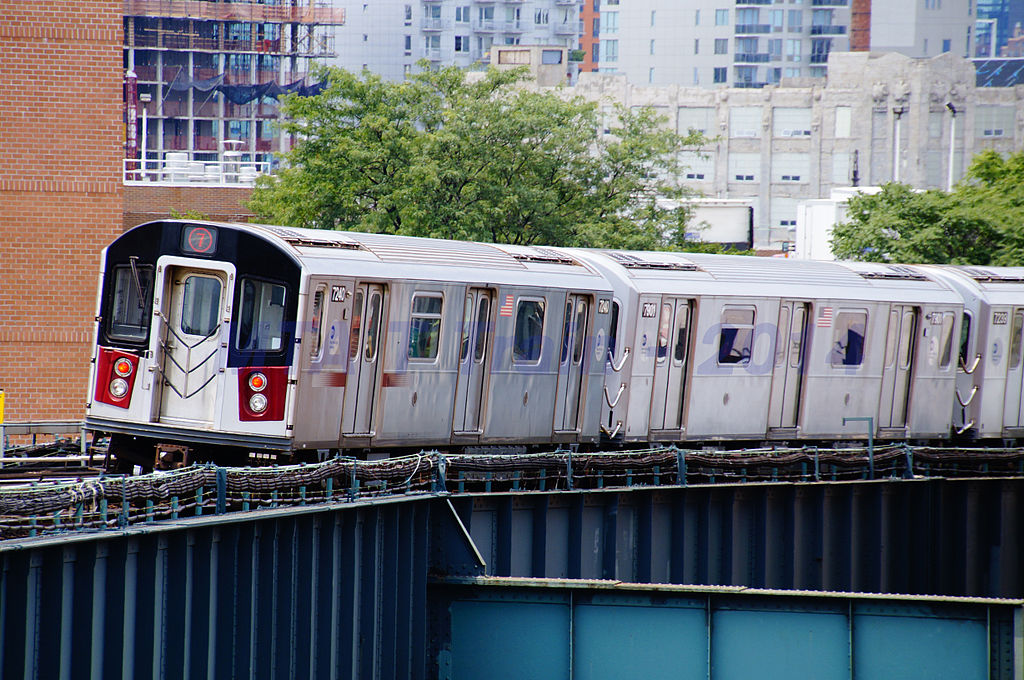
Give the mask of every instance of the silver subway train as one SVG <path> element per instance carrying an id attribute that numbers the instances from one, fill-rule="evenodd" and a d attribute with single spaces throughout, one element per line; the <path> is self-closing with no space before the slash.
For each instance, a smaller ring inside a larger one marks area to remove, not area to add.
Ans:
<path id="1" fill-rule="evenodd" d="M 878 440 L 1008 439 L 1024 435 L 1021 356 L 1024 327 L 1024 269 L 937 267 L 821 262 L 663 252 L 629 252 L 503 245 L 173 219 L 143 224 L 121 235 L 104 250 L 86 427 L 111 435 L 111 453 L 123 462 L 148 467 L 182 459 L 242 462 L 254 451 L 280 458 L 425 448 L 466 449 L 675 442 L 684 446 L 847 441 L 866 437 L 869 421 Z"/>

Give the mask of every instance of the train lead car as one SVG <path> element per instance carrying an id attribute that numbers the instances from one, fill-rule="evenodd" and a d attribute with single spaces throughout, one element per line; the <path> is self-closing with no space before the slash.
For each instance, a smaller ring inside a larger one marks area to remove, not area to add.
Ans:
<path id="1" fill-rule="evenodd" d="M 873 418 L 876 439 L 945 441 L 954 436 L 1004 438 L 1020 432 L 1024 283 L 1016 271 L 985 268 L 986 279 L 969 269 L 854 263 L 808 262 L 735 256 L 609 251 L 503 245 L 186 220 L 167 220 L 140 225 L 120 236 L 104 250 L 86 427 L 111 435 L 111 454 L 123 464 L 153 467 L 190 459 L 244 464 L 254 452 L 285 460 L 338 451 L 355 454 L 423 448 L 520 450 L 551 445 L 590 446 L 672 441 L 685 446 L 846 441 L 866 437 L 866 428 L 843 425 L 843 417 Z M 1006 411 L 1012 401 L 1015 413 L 998 421 L 983 414 Z"/>

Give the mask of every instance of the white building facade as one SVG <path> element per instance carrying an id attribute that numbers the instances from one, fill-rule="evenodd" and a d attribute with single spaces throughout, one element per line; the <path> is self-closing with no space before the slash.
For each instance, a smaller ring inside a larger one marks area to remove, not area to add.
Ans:
<path id="1" fill-rule="evenodd" d="M 376 0 L 349 5 L 345 26 L 337 28 L 338 57 L 328 62 L 355 72 L 366 69 L 390 80 L 400 80 L 408 74 L 419 70 L 416 62 L 426 58 L 433 65 L 454 65 L 465 67 L 490 63 L 493 45 L 549 45 L 574 49 L 579 45 L 580 25 L 580 6 L 577 0 Z"/>
<path id="2" fill-rule="evenodd" d="M 768 0 L 736 0 L 732 3 L 709 0 L 681 0 L 672 4 L 659 0 L 634 0 L 620 5 L 618 0 L 600 0 L 600 40 L 598 62 L 600 72 L 625 74 L 630 81 L 637 84 L 753 88 L 779 83 L 783 78 L 825 77 L 829 52 L 849 50 L 850 0 L 813 0 L 780 2 Z"/>
<path id="3" fill-rule="evenodd" d="M 871 50 L 877 52 L 894 51 L 913 57 L 930 57 L 950 52 L 959 56 L 972 57 L 974 53 L 975 0 L 899 0 L 880 2 L 876 0 L 871 6 Z"/>
<path id="4" fill-rule="evenodd" d="M 708 197 L 751 199 L 754 205 L 754 246 L 774 249 L 794 240 L 798 203 L 828 197 L 833 188 L 901 181 L 917 188 L 945 188 L 962 177 L 973 156 L 987 147 L 1008 153 L 1024 148 L 1024 88 L 976 88 L 974 67 L 969 60 L 948 53 L 929 59 L 914 59 L 895 53 L 832 53 L 827 80 L 795 80 L 757 90 L 744 88 L 710 89 L 696 87 L 631 85 L 625 77 L 606 74 L 582 74 L 574 92 L 600 102 L 610 114 L 615 101 L 631 107 L 655 107 L 681 134 L 696 128 L 713 140 L 708 146 L 684 153 L 688 169 L 681 180 Z"/>

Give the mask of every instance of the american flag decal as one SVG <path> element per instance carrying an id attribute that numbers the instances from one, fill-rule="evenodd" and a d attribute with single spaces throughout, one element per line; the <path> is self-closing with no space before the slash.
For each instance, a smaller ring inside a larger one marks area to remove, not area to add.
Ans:
<path id="1" fill-rule="evenodd" d="M 513 306 L 514 308 L 513 299 L 514 301 L 513 295 L 506 295 L 504 302 L 499 309 L 500 316 L 505 317 L 511 317 L 513 313 Z"/>
<path id="2" fill-rule="evenodd" d="M 833 310 L 832 307 L 821 307 L 819 310 L 816 322 L 816 326 L 826 328 L 831 327 L 832 323 Z"/>

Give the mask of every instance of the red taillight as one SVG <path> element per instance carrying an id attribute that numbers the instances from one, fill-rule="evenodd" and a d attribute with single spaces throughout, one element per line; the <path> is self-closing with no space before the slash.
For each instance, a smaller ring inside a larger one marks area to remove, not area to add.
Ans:
<path id="1" fill-rule="evenodd" d="M 288 367 L 259 367 L 239 370 L 238 378 L 239 420 L 244 421 L 274 421 L 283 420 Z"/>
<path id="2" fill-rule="evenodd" d="M 128 407 L 130 402 L 139 359 L 135 356 L 116 350 L 104 348 L 100 348 L 97 357 L 97 365 L 95 399 L 100 402 L 124 408 Z"/>

